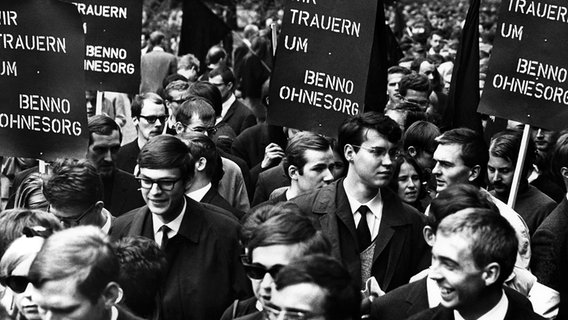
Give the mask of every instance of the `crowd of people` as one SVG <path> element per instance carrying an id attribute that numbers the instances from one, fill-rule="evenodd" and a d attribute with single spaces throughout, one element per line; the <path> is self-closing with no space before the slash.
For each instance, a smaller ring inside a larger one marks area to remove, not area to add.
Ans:
<path id="1" fill-rule="evenodd" d="M 0 319 L 70 319 L 109 320 L 314 319 L 339 320 L 378 319 L 568 319 L 568 278 L 562 273 L 568 266 L 568 133 L 533 127 L 513 206 L 507 206 L 522 145 L 523 124 L 513 122 L 486 141 L 482 132 L 448 126 L 443 120 L 459 28 L 467 8 L 424 3 L 396 7 L 389 22 L 406 56 L 388 70 L 387 102 L 383 112 L 367 112 L 347 117 L 337 130 L 336 138 L 267 123 L 269 80 L 272 67 L 271 42 L 257 25 L 244 28 L 244 40 L 233 53 L 220 46 L 212 46 L 203 64 L 191 54 L 178 57 L 169 52 L 166 38 L 160 30 L 150 34 L 142 53 L 140 93 L 130 99 L 130 119 L 126 119 L 125 106 L 110 96 L 97 110 L 93 92 L 87 93 L 89 143 L 83 159 L 61 159 L 13 173 L 10 199 L 0 215 Z M 482 9 L 482 60 L 488 57 L 497 7 L 493 3 Z M 135 124 L 136 136 L 130 141 L 123 141 L 123 127 L 128 120 Z"/>

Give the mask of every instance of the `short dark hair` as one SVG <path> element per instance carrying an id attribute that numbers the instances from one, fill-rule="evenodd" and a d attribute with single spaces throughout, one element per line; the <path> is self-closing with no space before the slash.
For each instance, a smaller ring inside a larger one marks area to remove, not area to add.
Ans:
<path id="1" fill-rule="evenodd" d="M 60 221 L 52 214 L 44 211 L 31 209 L 20 208 L 10 209 L 5 210 L 0 213 L 0 258 L 12 242 L 23 235 L 23 231 L 25 227 L 31 228 L 39 226 L 52 231 L 59 231 L 62 227 Z"/>
<path id="2" fill-rule="evenodd" d="M 175 90 L 178 91 L 187 91 L 190 86 L 190 85 L 187 81 L 179 80 L 175 80 L 166 85 L 166 86 L 164 90 L 166 95 L 167 100 L 170 93 L 170 92 Z"/>
<path id="3" fill-rule="evenodd" d="M 219 62 L 227 57 L 227 53 L 223 47 L 216 45 L 211 47 L 208 51 L 206 55 L 205 60 L 206 65 L 215 64 L 219 63 Z"/>
<path id="4" fill-rule="evenodd" d="M 195 96 L 191 96 L 177 108 L 173 112 L 176 121 L 186 125 L 188 124 L 193 116 L 195 116 L 205 122 L 213 121 L 216 117 L 215 112 L 209 101 L 203 98 Z"/>
<path id="5" fill-rule="evenodd" d="M 428 77 L 424 75 L 416 73 L 409 73 L 411 74 L 404 75 L 401 79 L 399 83 L 399 92 L 402 97 L 406 96 L 408 90 L 414 90 L 420 92 L 427 92 L 429 96 L 432 90 Z"/>
<path id="6" fill-rule="evenodd" d="M 472 129 L 466 128 L 457 128 L 445 132 L 435 140 L 440 145 L 448 145 L 455 144 L 461 146 L 461 158 L 466 166 L 472 168 L 477 165 L 479 165 L 481 169 L 480 175 L 477 178 L 473 183 L 479 187 L 483 185 L 487 172 L 487 165 L 489 157 L 487 145 L 482 135 Z"/>
<path id="7" fill-rule="evenodd" d="M 517 130 L 507 129 L 495 134 L 491 139 L 489 150 L 490 155 L 504 159 L 512 163 L 513 167 L 516 165 L 518 155 L 520 151 L 522 136 L 522 132 Z M 528 138 L 528 142 L 525 160 L 521 177 L 523 179 L 527 179 L 529 173 L 532 168 L 536 155 L 536 149 L 534 141 Z"/>
<path id="8" fill-rule="evenodd" d="M 401 137 L 401 129 L 395 121 L 385 115 L 374 112 L 368 112 L 347 117 L 339 128 L 338 141 L 340 153 L 345 163 L 344 154 L 345 147 L 347 144 L 356 145 L 361 145 L 364 141 L 369 130 L 375 130 L 386 138 L 390 143 L 398 143 Z"/>
<path id="9" fill-rule="evenodd" d="M 122 238 L 115 245 L 115 251 L 119 262 L 120 268 L 117 281 L 124 291 L 124 298 L 122 301 L 127 307 L 137 315 L 146 318 L 152 314 L 156 307 L 156 296 L 161 285 L 166 276 L 167 270 L 167 260 L 164 252 L 158 246 L 154 240 L 139 236 Z"/>
<path id="10" fill-rule="evenodd" d="M 332 320 L 359 319 L 360 315 L 360 290 L 355 286 L 349 273 L 339 261 L 332 257 L 319 254 L 317 255 L 311 255 L 294 261 L 282 268 L 276 277 L 275 282 L 275 286 L 278 291 L 293 285 L 305 283 L 310 283 L 320 287 L 325 294 L 323 305 L 325 320 Z"/>
<path id="11" fill-rule="evenodd" d="M 208 101 L 215 111 L 215 116 L 218 117 L 222 114 L 222 106 L 223 100 L 222 95 L 219 89 L 213 84 L 209 82 L 205 81 L 198 81 L 190 86 L 187 92 L 191 95 L 200 97 Z"/>
<path id="12" fill-rule="evenodd" d="M 430 122 L 426 121 L 418 121 L 410 125 L 404 133 L 402 139 L 403 147 L 405 151 L 411 146 L 415 148 L 417 152 L 427 151 L 433 154 L 437 146 L 436 137 L 438 137 L 441 133 L 440 129 L 434 124 Z"/>
<path id="13" fill-rule="evenodd" d="M 233 83 L 234 85 L 235 81 L 235 77 L 233 71 L 227 66 L 222 65 L 210 71 L 209 75 L 209 79 L 210 79 L 216 76 L 220 75 L 223 80 L 224 84 Z"/>
<path id="14" fill-rule="evenodd" d="M 144 103 L 147 100 L 157 104 L 161 104 L 166 111 L 167 108 L 165 107 L 164 100 L 158 94 L 151 92 L 145 92 L 147 93 L 137 94 L 132 101 L 131 106 L 131 118 L 139 118 L 141 114 Z"/>
<path id="15" fill-rule="evenodd" d="M 79 226 L 54 233 L 46 241 L 30 267 L 29 279 L 36 288 L 40 288 L 48 281 L 65 279 L 74 276 L 77 280 L 77 291 L 94 303 L 100 298 L 107 285 L 111 282 L 116 281 L 119 271 L 119 264 L 108 236 L 96 226 Z"/>
<path id="16" fill-rule="evenodd" d="M 393 74 L 401 74 L 406 75 L 411 73 L 412 71 L 407 68 L 401 66 L 395 65 L 397 66 L 393 66 L 389 67 L 387 73 L 388 75 Z"/>
<path id="17" fill-rule="evenodd" d="M 507 220 L 499 214 L 492 210 L 477 208 L 469 208 L 447 216 L 442 220 L 438 227 L 437 233 L 446 236 L 458 234 L 469 240 L 473 259 L 478 268 L 482 268 L 493 262 L 497 262 L 501 268 L 499 277 L 494 286 L 501 287 L 513 270 L 516 261 L 518 249 L 518 240 L 515 230 Z"/>
<path id="18" fill-rule="evenodd" d="M 151 138 L 143 147 L 138 155 L 137 162 L 140 168 L 157 169 L 180 169 L 181 177 L 187 181 L 191 178 L 194 168 L 189 150 L 185 143 L 173 136 L 165 134 Z"/>
<path id="19" fill-rule="evenodd" d="M 562 182 L 562 186 L 564 187 L 566 183 L 565 183 L 560 171 L 564 167 L 568 167 L 568 133 L 564 133 L 557 139 L 556 143 L 553 148 L 551 155 L 551 170 L 554 178 L 558 181 Z"/>
<path id="20" fill-rule="evenodd" d="M 46 199 L 52 207 L 59 208 L 87 208 L 94 205 L 99 201 L 103 201 L 103 183 L 96 169 L 91 163 L 86 160 L 64 159 L 58 159 L 53 166 L 53 173 L 44 184 L 43 192 Z"/>
<path id="21" fill-rule="evenodd" d="M 298 206 L 292 203 L 288 203 L 284 202 L 273 205 L 267 205 L 261 206 L 243 217 L 242 242 L 247 249 L 249 258 L 252 258 L 252 251 L 259 247 L 278 245 L 289 245 L 300 244 L 300 255 L 306 255 L 316 253 L 331 254 L 331 245 L 320 230 L 316 229 L 309 218 L 302 214 Z"/>
<path id="22" fill-rule="evenodd" d="M 24 179 L 17 189 L 15 196 L 15 200 L 14 207 L 19 208 L 34 209 L 47 210 L 49 204 L 46 199 L 43 193 L 43 188 L 45 176 L 38 172 L 34 172 Z"/>
<path id="23" fill-rule="evenodd" d="M 331 149 L 330 143 L 325 137 L 308 131 L 304 131 L 297 134 L 289 141 L 285 151 L 285 156 L 282 162 L 283 167 L 288 177 L 288 168 L 292 165 L 297 166 L 299 174 L 303 174 L 303 168 L 307 161 L 304 155 L 306 150 L 312 150 L 325 152 Z"/>
<path id="24" fill-rule="evenodd" d="M 499 209 L 494 203 L 488 193 L 475 186 L 468 184 L 455 184 L 457 185 L 452 185 L 438 193 L 437 197 L 432 200 L 429 211 L 428 220 L 428 225 L 436 232 L 438 225 L 445 217 L 463 209 L 470 208 L 479 208 L 492 210 L 499 214 Z"/>
<path id="25" fill-rule="evenodd" d="M 187 144 L 195 164 L 201 157 L 205 158 L 207 163 L 204 171 L 207 177 L 211 180 L 212 186 L 217 187 L 224 174 L 222 159 L 217 149 L 215 144 L 210 137 L 202 134 L 192 133 L 183 133 L 179 138 Z"/>
<path id="26" fill-rule="evenodd" d="M 122 142 L 122 132 L 119 125 L 111 118 L 105 115 L 96 115 L 89 117 L 88 121 L 89 139 L 89 145 L 93 144 L 93 133 L 101 135 L 111 135 L 113 131 L 118 131 L 119 135 L 119 141 Z"/>

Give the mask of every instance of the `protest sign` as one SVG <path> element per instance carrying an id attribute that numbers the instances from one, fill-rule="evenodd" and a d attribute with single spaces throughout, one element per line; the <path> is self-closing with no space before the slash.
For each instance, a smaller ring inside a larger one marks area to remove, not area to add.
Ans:
<path id="1" fill-rule="evenodd" d="M 317 132 L 336 137 L 339 124 L 348 116 L 363 112 L 363 106 L 369 66 L 371 47 L 374 35 L 377 1 L 371 0 L 290 0 L 286 2 L 282 28 L 278 43 L 275 64 L 270 87 L 270 105 L 268 109 L 268 123 Z"/>
<path id="2" fill-rule="evenodd" d="M 568 120 L 568 61 L 565 57 L 568 47 L 568 6 L 565 0 L 506 0 L 502 2 L 497 31 L 484 89 L 478 112 L 492 115 L 554 130 L 560 130 L 566 127 Z"/>
<path id="3" fill-rule="evenodd" d="M 112 91 L 128 93 L 138 93 L 140 82 L 141 32 L 142 10 L 142 1 L 138 0 L 62 0 L 74 4 L 83 18 L 83 26 L 85 33 L 85 57 L 84 66 L 87 90 Z"/>
<path id="4" fill-rule="evenodd" d="M 57 0 L 2 0 L 0 4 L 0 91 L 0 155 L 26 157 L 50 160 L 60 157 L 84 158 L 88 145 L 88 135 L 85 96 L 83 63 L 84 55 L 84 36 L 80 16 L 74 6 Z"/>

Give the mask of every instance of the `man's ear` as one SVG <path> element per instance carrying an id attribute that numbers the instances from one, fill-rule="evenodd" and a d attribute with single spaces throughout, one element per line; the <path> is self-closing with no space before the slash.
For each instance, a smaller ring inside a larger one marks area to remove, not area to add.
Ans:
<path id="1" fill-rule="evenodd" d="M 102 210 L 104 207 L 104 202 L 102 201 L 97 201 L 95 205 L 94 206 L 95 211 L 96 209 L 97 214 L 100 214 Z"/>
<path id="2" fill-rule="evenodd" d="M 431 247 L 433 247 L 435 240 L 435 234 L 430 226 L 425 226 L 423 229 L 423 236 L 427 244 Z"/>
<path id="3" fill-rule="evenodd" d="M 476 165 L 470 169 L 468 180 L 469 181 L 471 182 L 476 180 L 480 175 L 481 173 L 481 169 L 480 165 Z"/>
<path id="4" fill-rule="evenodd" d="M 230 89 L 228 90 L 232 90 L 234 85 L 233 82 L 230 82 L 225 85 Z"/>
<path id="5" fill-rule="evenodd" d="M 103 291 L 101 297 L 103 300 L 105 307 L 105 309 L 109 309 L 114 305 L 122 300 L 123 296 L 123 289 L 115 282 L 109 282 Z"/>
<path id="6" fill-rule="evenodd" d="M 289 177 L 293 180 L 298 180 L 299 172 L 298 173 L 298 168 L 294 165 L 290 165 L 288 168 L 288 173 Z"/>
<path id="7" fill-rule="evenodd" d="M 139 125 L 139 118 L 137 117 L 133 117 L 132 119 L 132 123 L 134 124 L 137 129 Z"/>
<path id="8" fill-rule="evenodd" d="M 203 157 L 201 157 L 196 161 L 195 166 L 196 170 L 200 172 L 204 171 L 206 167 L 207 163 L 207 160 Z"/>
<path id="9" fill-rule="evenodd" d="M 566 167 L 561 167 L 560 172 L 561 175 L 564 180 L 567 181 L 568 179 L 568 168 Z"/>
<path id="10" fill-rule="evenodd" d="M 491 262 L 483 268 L 482 277 L 483 281 L 484 281 L 486 286 L 489 286 L 497 282 L 498 279 L 500 275 L 501 271 L 500 265 L 496 262 Z"/>
<path id="11" fill-rule="evenodd" d="M 176 122 L 175 127 L 176 134 L 178 135 L 184 132 L 185 131 L 185 127 L 179 122 Z"/>
<path id="12" fill-rule="evenodd" d="M 348 162 L 352 162 L 355 151 L 352 145 L 348 144 L 346 144 L 344 148 L 344 154 L 345 158 Z"/>
<path id="13" fill-rule="evenodd" d="M 415 147 L 413 146 L 409 146 L 407 149 L 407 151 L 408 155 L 409 155 L 414 158 L 417 156 L 417 151 Z"/>

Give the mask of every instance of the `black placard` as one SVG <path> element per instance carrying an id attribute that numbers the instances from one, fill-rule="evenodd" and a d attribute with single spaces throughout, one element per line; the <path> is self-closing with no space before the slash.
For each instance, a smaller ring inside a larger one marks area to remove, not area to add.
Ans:
<path id="1" fill-rule="evenodd" d="M 566 128 L 568 121 L 568 62 L 566 55 L 568 46 L 568 3 L 564 0 L 544 0 L 540 1 L 522 0 L 504 0 L 501 5 L 501 10 L 497 27 L 496 37 L 483 93 L 478 111 L 484 113 L 549 129 L 560 130 Z"/>
<path id="2" fill-rule="evenodd" d="M 339 124 L 348 116 L 362 112 L 375 24 L 377 1 L 373 0 L 289 0 L 286 4 L 282 29 L 278 42 L 275 66 L 271 80 L 270 99 L 270 106 L 268 110 L 268 119 L 269 123 L 322 133 L 331 136 L 336 136 Z"/>
<path id="3" fill-rule="evenodd" d="M 1 0 L 0 5 L 0 88 L 0 102 L 0 154 L 8 156 L 17 156 L 50 160 L 61 157 L 84 158 L 87 149 L 88 137 L 83 64 L 84 54 L 84 37 L 81 18 L 74 6 L 55 0 Z"/>
<path id="4" fill-rule="evenodd" d="M 86 33 L 85 46 L 85 60 L 84 65 L 87 89 L 103 91 L 112 91 L 128 93 L 138 93 L 140 84 L 141 29 L 142 13 L 142 0 L 62 0 L 76 5 L 77 9 L 83 18 L 83 27 Z"/>

